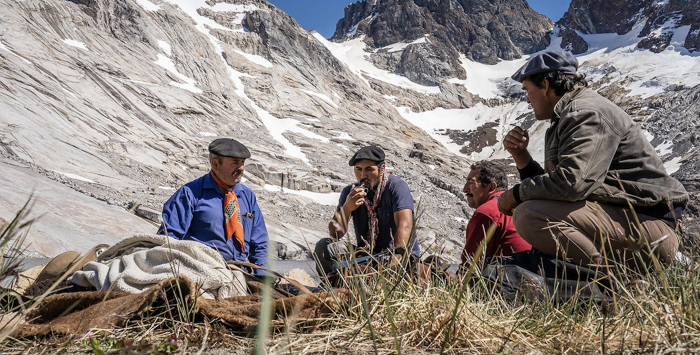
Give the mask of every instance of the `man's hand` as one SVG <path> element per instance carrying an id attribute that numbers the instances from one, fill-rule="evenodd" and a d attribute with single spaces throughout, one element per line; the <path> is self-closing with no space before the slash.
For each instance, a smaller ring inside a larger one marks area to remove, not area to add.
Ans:
<path id="1" fill-rule="evenodd" d="M 398 254 L 393 254 L 395 255 L 392 255 L 390 260 L 387 266 L 390 267 L 396 266 L 399 265 L 402 259 L 402 255 Z"/>
<path id="2" fill-rule="evenodd" d="M 338 221 L 342 221 L 343 219 L 340 213 L 336 212 L 333 219 L 329 223 L 329 229 L 330 235 L 334 242 L 341 238 L 346 234 L 346 228 L 343 224 L 345 223 Z"/>
<path id="3" fill-rule="evenodd" d="M 357 188 L 353 185 L 340 211 L 335 214 L 333 218 L 329 223 L 329 234 L 333 240 L 337 240 L 345 235 L 347 231 L 348 220 L 350 217 L 352 212 L 359 208 L 364 202 L 365 196 L 367 195 L 363 188 Z"/>
<path id="4" fill-rule="evenodd" d="M 362 188 L 358 187 L 356 188 L 354 184 L 353 184 L 349 193 L 343 206 L 343 209 L 346 213 L 346 217 L 351 212 L 355 211 L 358 208 L 363 204 L 364 204 L 365 198 L 367 194 Z"/>
<path id="5" fill-rule="evenodd" d="M 532 159 L 527 149 L 529 142 L 529 134 L 527 130 L 524 130 L 518 126 L 512 129 L 506 136 L 504 139 L 503 144 L 505 148 L 511 155 L 514 159 L 518 168 L 521 169 L 525 167 Z"/>
<path id="6" fill-rule="evenodd" d="M 518 202 L 516 201 L 514 196 L 513 189 L 509 189 L 509 190 L 502 194 L 498 198 L 498 207 L 500 212 L 506 215 L 512 216 L 514 210 L 518 206 Z"/>

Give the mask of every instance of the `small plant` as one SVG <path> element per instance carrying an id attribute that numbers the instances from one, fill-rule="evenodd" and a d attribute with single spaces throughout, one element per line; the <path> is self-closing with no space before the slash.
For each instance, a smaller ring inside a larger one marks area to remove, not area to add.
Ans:
<path id="1" fill-rule="evenodd" d="M 161 355 L 172 354 L 176 352 L 182 344 L 182 340 L 176 339 L 167 340 L 160 343 L 154 344 L 145 343 L 141 344 L 135 344 L 135 340 L 131 338 L 121 340 L 113 338 L 104 338 L 100 339 L 88 332 L 88 337 L 78 342 L 88 348 L 94 355 L 119 354 L 130 355 L 134 354 L 145 355 Z"/>

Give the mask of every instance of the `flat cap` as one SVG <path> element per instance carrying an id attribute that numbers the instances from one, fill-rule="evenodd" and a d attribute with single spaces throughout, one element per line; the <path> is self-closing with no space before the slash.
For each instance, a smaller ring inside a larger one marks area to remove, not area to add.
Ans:
<path id="1" fill-rule="evenodd" d="M 208 148 L 209 152 L 220 156 L 227 157 L 246 159 L 250 157 L 251 155 L 248 149 L 244 145 L 237 141 L 233 139 L 229 138 L 219 138 L 210 143 Z"/>
<path id="2" fill-rule="evenodd" d="M 373 146 L 367 146 L 359 149 L 353 156 L 350 160 L 349 163 L 350 166 L 354 166 L 357 161 L 364 160 L 371 160 L 379 163 L 385 161 L 385 155 L 384 151 L 380 148 L 372 145 Z"/>
<path id="3" fill-rule="evenodd" d="M 533 57 L 514 74 L 510 77 L 514 80 L 521 82 L 529 76 L 543 72 L 556 71 L 561 71 L 567 74 L 576 74 L 579 64 L 575 56 L 569 52 L 559 50 L 561 51 L 548 51 L 537 54 Z"/>

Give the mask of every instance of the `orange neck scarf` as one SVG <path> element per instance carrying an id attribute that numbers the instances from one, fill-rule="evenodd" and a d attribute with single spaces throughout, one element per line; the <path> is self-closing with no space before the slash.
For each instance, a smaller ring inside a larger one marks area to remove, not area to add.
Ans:
<path id="1" fill-rule="evenodd" d="M 228 186 L 217 178 L 213 171 L 209 171 L 218 186 L 224 194 L 223 207 L 225 226 L 226 238 L 227 242 L 233 235 L 239 243 L 243 252 L 245 252 L 244 235 L 240 207 L 236 195 L 233 190 L 233 186 Z"/>

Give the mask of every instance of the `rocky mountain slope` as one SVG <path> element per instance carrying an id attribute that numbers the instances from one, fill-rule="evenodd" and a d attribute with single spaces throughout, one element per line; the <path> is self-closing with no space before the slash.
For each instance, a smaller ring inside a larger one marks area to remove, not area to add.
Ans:
<path id="1" fill-rule="evenodd" d="M 379 67 L 405 76 L 414 82 L 426 85 L 438 85 L 441 79 L 456 77 L 464 79 L 466 74 L 459 64 L 460 54 L 481 63 L 494 64 L 500 59 L 511 60 L 546 48 L 550 43 L 547 34 L 553 23 L 544 16 L 532 10 L 525 0 L 390 0 L 386 1 L 367 0 L 351 4 L 345 10 L 345 17 L 338 22 L 336 31 L 331 40 L 344 41 L 361 37 L 370 48 L 381 49 L 372 53 L 371 59 Z M 405 44 L 401 49 L 391 46 L 399 43 Z"/>
<path id="2" fill-rule="evenodd" d="M 700 0 L 626 1 L 573 0 L 565 16 L 553 26 L 544 30 L 548 49 L 567 49 L 576 54 L 591 86 L 626 110 L 640 124 L 664 161 L 668 171 L 679 179 L 693 195 L 692 205 L 685 217 L 687 229 L 691 234 L 698 232 L 697 182 L 700 177 L 700 167 L 695 159 L 697 146 L 694 128 L 699 114 L 695 99 L 700 83 L 700 54 L 697 48 Z M 420 2 L 362 1 L 348 6 L 328 47 L 357 73 L 367 79 L 375 90 L 383 94 L 402 116 L 427 132 L 452 152 L 473 160 L 488 159 L 509 159 L 500 142 L 509 129 L 516 124 L 530 129 L 532 140 L 530 148 L 536 159 L 543 160 L 542 143 L 547 122 L 536 122 L 524 101 L 520 85 L 509 78 L 530 56 L 498 56 L 498 60 L 486 61 L 471 54 L 468 47 L 447 46 L 445 57 L 458 58 L 458 63 L 443 61 L 449 68 L 442 71 L 447 75 L 433 75 L 434 80 L 422 80 L 420 76 L 398 70 L 388 58 L 406 58 L 414 52 L 411 47 L 429 42 L 438 43 L 432 33 L 423 37 L 410 35 L 428 18 L 443 18 L 451 16 L 448 6 L 436 6 L 440 1 L 424 5 Z M 394 18 L 397 14 L 405 14 L 404 22 L 410 24 L 394 32 L 380 18 Z M 440 99 L 448 93 L 457 94 L 460 100 L 446 104 Z M 510 22 L 512 26 L 525 26 L 532 21 L 524 11 L 522 15 L 526 20 Z M 428 54 L 423 61 L 433 66 L 432 58 L 438 54 Z M 515 9 L 520 2 L 514 1 L 506 8 Z M 420 11 L 401 10 L 418 7 Z M 529 26 L 537 31 L 541 27 Z"/>
<path id="3" fill-rule="evenodd" d="M 408 180 L 425 206 L 443 206 L 437 213 L 466 218 L 458 197 L 430 182 L 464 175 L 461 160 L 406 120 L 381 96 L 339 61 L 323 44 L 283 12 L 265 1 L 143 0 L 9 0 L 0 4 L 0 156 L 121 209 L 124 214 L 135 211 L 156 221 L 163 203 L 176 188 L 208 171 L 206 146 L 217 136 L 236 137 L 251 149 L 253 156 L 247 163 L 246 183 L 257 192 L 280 258 L 306 258 L 308 249 L 325 231 L 341 188 L 354 179 L 347 159 L 358 147 L 372 143 L 386 148 L 393 171 Z M 83 237 L 66 238 L 64 234 L 37 234 L 30 230 L 31 249 L 51 257 L 67 249 L 85 250 L 91 247 Z M 64 228 L 55 211 L 37 204 L 35 215 L 46 214 L 35 223 L 45 223 L 44 230 Z M 458 235 L 460 223 L 452 218 L 432 225 L 428 231 Z M 417 145 L 432 161 L 432 168 L 409 156 Z M 153 233 L 155 226 L 141 226 L 128 232 Z M 125 238 L 126 231 L 114 228 L 108 238 Z M 115 210 L 94 208 L 91 213 L 115 215 Z M 67 196 L 62 208 L 73 210 L 75 202 Z M 13 185 L 31 182 L 5 181 L 1 187 L 11 189 Z M 2 218 L 10 219 L 12 211 L 5 207 Z M 54 186 L 47 182 L 33 182 L 37 186 Z M 64 219 L 83 219 L 69 213 Z"/>
<path id="4" fill-rule="evenodd" d="M 562 32 L 562 48 L 567 48 L 575 54 L 580 54 L 588 51 L 588 44 L 580 35 L 585 34 L 614 33 L 621 35 L 627 34 L 639 27 L 637 36 L 641 40 L 637 43 L 637 48 L 648 49 L 656 53 L 660 53 L 668 48 L 675 36 L 685 36 L 684 41 L 677 41 L 690 52 L 700 51 L 700 2 L 689 0 L 645 0 L 641 1 L 633 0 L 602 1 L 597 0 L 573 0 L 567 13 L 556 23 Z M 688 26 L 677 33 L 676 29 Z"/>
<path id="5" fill-rule="evenodd" d="M 254 156 L 247 162 L 246 185 L 256 190 L 278 258 L 309 258 L 308 250 L 324 235 L 341 187 L 355 179 L 346 162 L 355 149 L 369 143 L 385 147 L 391 172 L 406 180 L 421 208 L 419 236 L 423 250 L 457 260 L 463 243 L 464 227 L 471 213 L 460 191 L 471 160 L 510 158 L 499 142 L 514 124 L 531 130 L 533 156 L 540 161 L 546 122 L 536 122 L 518 84 L 507 78 L 537 50 L 565 48 L 575 51 L 593 88 L 620 105 L 640 123 L 670 171 L 697 197 L 700 175 L 695 130 L 699 120 L 700 60 L 696 45 L 698 1 L 573 1 L 568 14 L 556 24 L 531 10 L 523 0 L 364 1 L 349 5 L 331 41 L 300 27 L 291 17 L 263 0 L 10 0 L 0 3 L 0 168 L 13 170 L 12 179 L 0 179 L 0 188 L 22 191 L 1 202 L 0 217 L 8 220 L 30 191 L 57 190 L 57 182 L 87 195 L 92 203 L 64 192 L 44 195 L 54 203 L 36 203 L 37 228 L 29 232 L 33 252 L 51 256 L 68 249 L 87 250 L 94 239 L 115 240 L 136 232 L 153 233 L 155 225 L 129 222 L 134 213 L 157 222 L 162 204 L 177 187 L 207 172 L 206 146 L 217 136 L 232 136 L 249 146 Z M 685 219 L 689 230 L 698 231 L 698 206 L 696 197 Z M 645 44 L 660 33 L 669 40 Z"/>

